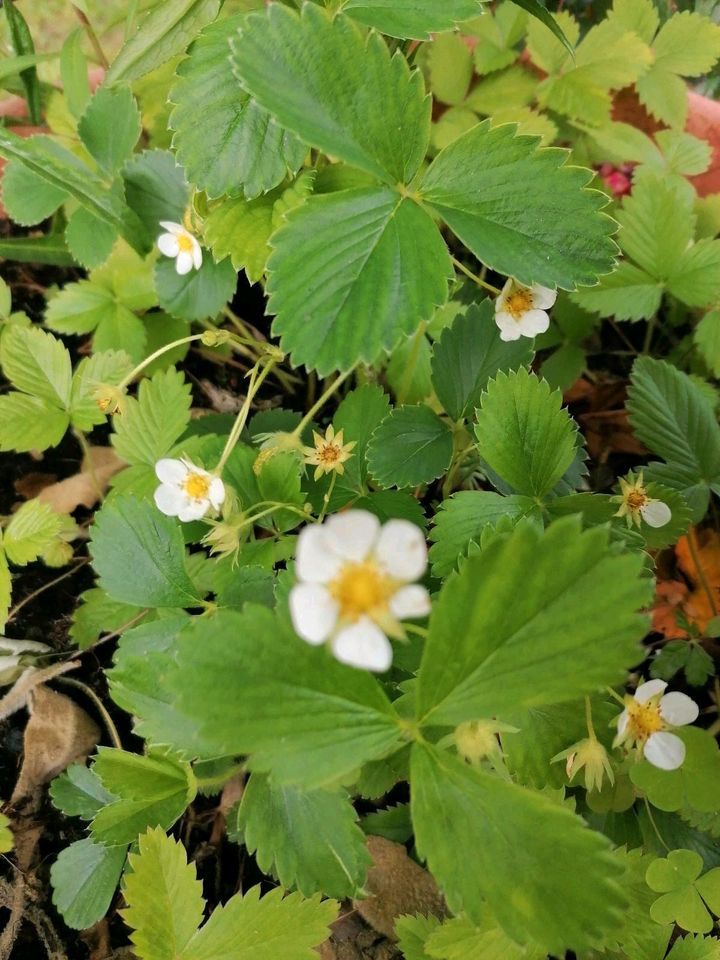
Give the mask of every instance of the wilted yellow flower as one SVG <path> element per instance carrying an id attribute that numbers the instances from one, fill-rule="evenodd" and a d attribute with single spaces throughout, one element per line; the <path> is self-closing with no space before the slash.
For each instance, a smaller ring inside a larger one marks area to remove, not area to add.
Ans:
<path id="1" fill-rule="evenodd" d="M 116 386 L 108 384 L 101 384 L 93 391 L 93 397 L 99 409 L 104 413 L 109 415 L 114 414 L 122 414 L 125 406 L 125 391 Z"/>
<path id="2" fill-rule="evenodd" d="M 641 471 L 637 477 L 630 473 L 627 480 L 620 478 L 621 494 L 613 499 L 620 502 L 620 507 L 615 516 L 620 517 L 625 517 L 628 527 L 635 525 L 639 528 L 643 520 L 651 527 L 658 528 L 666 525 L 671 520 L 671 510 L 664 502 L 649 497 L 643 482 L 643 475 Z"/>
<path id="3" fill-rule="evenodd" d="M 334 471 L 339 475 L 344 474 L 344 464 L 353 456 L 351 452 L 356 445 L 356 440 L 343 444 L 343 429 L 335 435 L 334 426 L 328 425 L 324 436 L 313 430 L 314 447 L 304 447 L 305 464 L 317 466 L 313 477 L 316 481 L 324 474 L 328 474 Z"/>
<path id="4" fill-rule="evenodd" d="M 593 735 L 577 742 L 565 750 L 553 757 L 551 762 L 566 759 L 566 773 L 570 782 L 583 768 L 585 772 L 585 785 L 588 791 L 600 791 L 605 774 L 612 785 L 614 782 L 614 772 L 606 749 Z"/>
<path id="5" fill-rule="evenodd" d="M 455 729 L 453 737 L 457 751 L 462 758 L 473 765 L 479 764 L 481 760 L 488 758 L 497 758 L 501 756 L 500 744 L 497 738 L 497 733 L 518 732 L 518 728 L 489 719 L 464 722 Z"/>

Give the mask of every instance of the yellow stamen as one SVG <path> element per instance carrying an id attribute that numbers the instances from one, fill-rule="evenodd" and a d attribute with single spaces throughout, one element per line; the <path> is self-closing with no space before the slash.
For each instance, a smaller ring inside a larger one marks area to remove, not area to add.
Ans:
<path id="1" fill-rule="evenodd" d="M 531 290 L 523 288 L 517 288 L 506 298 L 505 305 L 507 310 L 516 321 L 520 320 L 524 314 L 533 308 L 533 299 Z"/>
<path id="2" fill-rule="evenodd" d="M 337 576 L 329 585 L 330 592 L 340 606 L 340 618 L 353 622 L 363 615 L 378 617 L 387 611 L 389 599 L 395 591 L 397 585 L 372 560 L 358 563 L 350 563 L 343 566 Z"/>
<path id="3" fill-rule="evenodd" d="M 191 237 L 186 233 L 176 235 L 179 251 L 185 253 L 192 253 L 193 249 L 193 242 Z"/>
<path id="4" fill-rule="evenodd" d="M 626 707 L 628 713 L 627 728 L 633 739 L 638 742 L 644 742 L 654 733 L 664 729 L 665 725 L 660 712 L 659 701 L 651 700 L 645 703 L 639 703 L 633 698 L 627 698 Z"/>
<path id="5" fill-rule="evenodd" d="M 200 474 L 191 472 L 187 475 L 182 484 L 184 490 L 192 499 L 203 499 L 207 497 L 210 487 L 211 482 L 210 478 Z"/>

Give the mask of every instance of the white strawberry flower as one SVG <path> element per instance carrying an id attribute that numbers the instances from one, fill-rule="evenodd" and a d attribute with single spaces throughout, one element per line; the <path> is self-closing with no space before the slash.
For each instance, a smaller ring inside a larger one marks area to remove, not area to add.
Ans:
<path id="1" fill-rule="evenodd" d="M 157 238 L 157 247 L 163 255 L 175 259 L 176 272 L 180 275 L 188 274 L 194 268 L 198 270 L 202 267 L 202 249 L 197 239 L 181 224 L 169 221 L 160 221 L 160 226 L 166 231 Z"/>
<path id="2" fill-rule="evenodd" d="M 393 653 L 388 636 L 403 638 L 402 619 L 425 617 L 430 611 L 430 599 L 426 589 L 414 582 L 422 576 L 427 566 L 427 547 L 422 531 L 409 521 L 393 519 L 382 525 L 374 515 L 364 510 L 350 510 L 330 517 L 325 523 L 306 526 L 299 534 L 295 566 L 298 582 L 290 591 L 289 604 L 293 625 L 298 635 L 313 646 L 328 642 L 335 657 L 342 663 L 376 672 L 384 672 L 391 666 Z"/>
<path id="3" fill-rule="evenodd" d="M 625 696 L 625 708 L 617 720 L 618 732 L 614 745 L 626 743 L 637 746 L 642 752 L 645 759 L 658 768 L 665 770 L 674 770 L 681 766 L 685 758 L 685 744 L 676 734 L 669 732 L 671 728 L 691 724 L 698 716 L 699 710 L 697 704 L 687 695 L 675 691 L 665 694 L 667 683 L 660 679 L 654 679 L 639 685 L 634 694 Z"/>
<path id="4" fill-rule="evenodd" d="M 558 292 L 537 284 L 527 287 L 509 277 L 495 301 L 495 320 L 500 332 L 500 338 L 504 341 L 514 341 L 523 336 L 532 338 L 548 330 L 549 322 L 548 309 L 554 305 Z"/>
<path id="5" fill-rule="evenodd" d="M 158 461 L 155 467 L 156 475 L 161 482 L 154 492 L 155 503 L 160 511 L 169 516 L 176 516 L 183 522 L 198 520 L 205 516 L 210 510 L 218 511 L 225 498 L 225 489 L 222 480 L 217 476 L 195 465 L 187 459 L 176 459 L 166 458 Z"/>

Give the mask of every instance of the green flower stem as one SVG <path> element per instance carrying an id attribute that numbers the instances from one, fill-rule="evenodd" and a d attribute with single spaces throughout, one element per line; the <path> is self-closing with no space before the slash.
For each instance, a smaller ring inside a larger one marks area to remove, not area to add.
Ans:
<path id="1" fill-rule="evenodd" d="M 202 340 L 205 334 L 196 334 L 181 338 L 165 345 L 160 348 L 147 357 L 139 364 L 118 384 L 117 389 L 123 392 L 135 378 L 148 366 L 156 359 L 173 349 L 184 344 Z"/>
<path id="2" fill-rule="evenodd" d="M 304 429 L 314 416 L 350 375 L 353 371 L 355 367 L 351 367 L 348 371 L 339 375 L 312 406 L 301 420 L 292 433 L 293 436 L 300 437 Z"/>
<path id="3" fill-rule="evenodd" d="M 277 361 L 270 357 L 263 369 L 258 373 L 259 363 L 254 366 L 250 372 L 250 381 L 246 398 L 239 412 L 217 465 L 213 472 L 220 476 L 229 457 L 238 441 L 247 420 L 253 399 L 262 383 L 274 366 Z"/>
<path id="4" fill-rule="evenodd" d="M 322 523 L 326 515 L 327 511 L 337 478 L 337 471 L 333 470 L 329 487 L 327 491 L 324 495 L 322 508 L 317 521 L 318 523 Z"/>
<path id="5" fill-rule="evenodd" d="M 596 734 L 594 728 L 592 718 L 592 708 L 590 699 L 587 695 L 585 698 L 585 712 L 588 736 L 592 740 L 597 740 Z"/>
<path id="6" fill-rule="evenodd" d="M 455 267 L 463 273 L 480 287 L 487 290 L 496 296 L 500 294 L 501 290 L 493 285 L 482 279 L 471 271 L 460 261 L 454 257 L 450 256 Z"/>

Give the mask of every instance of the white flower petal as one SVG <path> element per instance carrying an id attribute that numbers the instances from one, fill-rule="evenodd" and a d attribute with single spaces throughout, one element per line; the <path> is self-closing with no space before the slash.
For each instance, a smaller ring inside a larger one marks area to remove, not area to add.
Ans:
<path id="1" fill-rule="evenodd" d="M 380 522 L 374 514 L 364 510 L 349 510 L 334 515 L 328 519 L 324 525 L 328 542 L 335 553 L 346 560 L 357 562 L 364 560 L 372 550 L 380 529 Z"/>
<path id="2" fill-rule="evenodd" d="M 683 693 L 674 691 L 664 695 L 659 704 L 661 717 L 668 723 L 674 726 L 680 726 L 693 723 L 699 715 L 698 705 L 688 696 Z"/>
<path id="3" fill-rule="evenodd" d="M 430 598 L 427 589 L 414 583 L 401 588 L 391 597 L 389 605 L 390 611 L 396 619 L 422 618 L 430 614 L 431 608 Z"/>
<path id="4" fill-rule="evenodd" d="M 549 327 L 549 316 L 544 310 L 536 309 L 531 309 L 524 313 L 521 319 L 518 321 L 517 326 L 522 336 L 533 337 L 542 333 L 546 332 Z"/>
<path id="5" fill-rule="evenodd" d="M 660 679 L 653 679 L 640 685 L 636 690 L 634 694 L 634 699 L 639 703 L 644 703 L 648 701 L 653 697 L 661 693 L 667 688 L 668 684 L 664 681 Z"/>
<path id="6" fill-rule="evenodd" d="M 164 458 L 156 462 L 155 468 L 155 472 L 158 479 L 165 484 L 178 485 L 182 483 L 189 472 L 188 467 L 183 461 L 176 459 Z"/>
<path id="7" fill-rule="evenodd" d="M 367 617 L 361 617 L 356 623 L 340 631 L 332 641 L 331 646 L 336 659 L 345 664 L 379 673 L 388 670 L 392 662 L 392 647 L 389 640 L 376 624 Z"/>
<path id="8" fill-rule="evenodd" d="M 177 257 L 179 250 L 179 245 L 177 237 L 170 233 L 164 233 L 157 238 L 157 246 L 161 253 L 168 257 L 173 258 Z"/>
<path id="9" fill-rule="evenodd" d="M 159 510 L 166 515 L 171 517 L 178 516 L 180 512 L 188 502 L 186 497 L 181 490 L 174 486 L 162 484 L 154 491 L 154 501 Z"/>
<path id="10" fill-rule="evenodd" d="M 531 290 L 533 302 L 533 306 L 538 309 L 543 310 L 550 308 L 555 304 L 557 297 L 557 291 L 537 284 L 533 284 Z"/>
<path id="11" fill-rule="evenodd" d="M 335 577 L 343 564 L 342 558 L 332 550 L 327 537 L 326 527 L 316 524 L 311 524 L 304 527 L 298 537 L 296 552 L 295 569 L 298 579 L 305 582 L 314 583 L 326 583 Z"/>
<path id="12" fill-rule="evenodd" d="M 682 740 L 674 734 L 666 732 L 656 732 L 649 737 L 644 748 L 644 757 L 653 765 L 664 770 L 675 770 L 681 766 L 685 758 L 686 748 Z"/>
<path id="13" fill-rule="evenodd" d="M 193 237 L 193 245 L 192 254 L 193 262 L 195 269 L 199 270 L 201 267 L 203 258 L 202 249 L 198 241 Z"/>
<path id="14" fill-rule="evenodd" d="M 383 525 L 375 547 L 375 557 L 386 572 L 397 579 L 408 582 L 416 580 L 424 574 L 427 564 L 427 547 L 424 534 L 416 525 L 406 520 L 392 519 Z"/>
<path id="15" fill-rule="evenodd" d="M 159 221 L 159 225 L 165 230 L 172 234 L 177 235 L 185 234 L 187 232 L 184 226 L 179 223 L 171 221 Z"/>
<path id="16" fill-rule="evenodd" d="M 513 320 L 513 327 L 497 324 L 500 331 L 500 339 L 505 342 L 509 342 L 519 340 L 522 335 L 517 324 Z"/>
<path id="17" fill-rule="evenodd" d="M 289 594 L 289 608 L 294 629 L 303 640 L 314 645 L 322 644 L 331 634 L 336 624 L 339 608 L 337 603 L 325 587 L 318 584 L 303 583 L 294 585 Z"/>
<path id="18" fill-rule="evenodd" d="M 671 520 L 672 514 L 670 509 L 667 504 L 659 500 L 652 499 L 639 509 L 643 520 L 650 526 L 654 528 L 659 528 L 664 526 Z"/>
<path id="19" fill-rule="evenodd" d="M 218 510 L 224 501 L 225 497 L 225 487 L 223 482 L 219 477 L 213 476 L 211 480 L 208 495 L 209 500 L 214 509 Z"/>
<path id="20" fill-rule="evenodd" d="M 201 499 L 192 499 L 186 498 L 185 502 L 178 513 L 178 518 L 183 522 L 189 522 L 201 519 L 208 511 L 210 507 L 210 503 L 207 498 Z"/>
<path id="21" fill-rule="evenodd" d="M 187 275 L 193 268 L 193 256 L 191 252 L 186 251 L 182 251 L 177 255 L 176 262 L 176 272 L 180 275 Z"/>
<path id="22" fill-rule="evenodd" d="M 617 719 L 617 724 L 618 736 L 621 737 L 624 735 L 627 728 L 628 720 L 628 711 L 624 709 Z"/>

